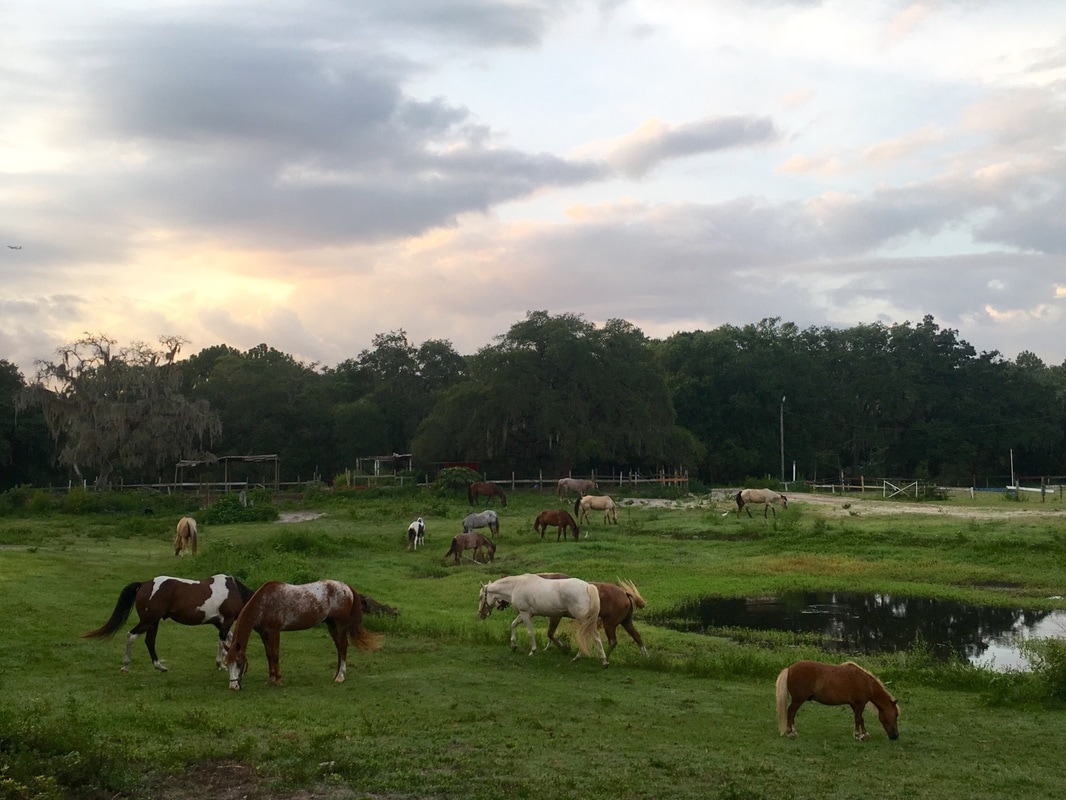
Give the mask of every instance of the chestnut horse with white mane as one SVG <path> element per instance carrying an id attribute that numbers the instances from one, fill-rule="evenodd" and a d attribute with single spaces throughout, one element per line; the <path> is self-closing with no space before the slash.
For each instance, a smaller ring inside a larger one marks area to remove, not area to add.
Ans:
<path id="1" fill-rule="evenodd" d="M 189 517 L 182 517 L 177 524 L 174 544 L 176 556 L 184 556 L 187 550 L 191 550 L 192 554 L 196 555 L 198 546 L 197 539 L 197 528 L 196 519 Z"/>

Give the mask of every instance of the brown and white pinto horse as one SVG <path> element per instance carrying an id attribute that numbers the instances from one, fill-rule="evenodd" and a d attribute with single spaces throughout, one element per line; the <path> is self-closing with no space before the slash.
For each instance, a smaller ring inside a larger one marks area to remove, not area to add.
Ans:
<path id="1" fill-rule="evenodd" d="M 618 584 L 603 582 L 590 582 L 597 588 L 600 598 L 600 620 L 609 643 L 606 653 L 608 658 L 617 644 L 616 632 L 618 625 L 622 625 L 640 649 L 642 654 L 647 657 L 647 650 L 639 633 L 633 625 L 633 615 L 635 608 L 646 608 L 646 602 L 635 585 L 631 581 L 619 580 Z M 559 641 L 553 637 L 562 616 L 550 618 L 547 635 L 549 640 L 564 649 Z M 551 579 L 565 578 L 570 576 L 560 573 L 538 573 L 543 577 Z"/>
<path id="2" fill-rule="evenodd" d="M 777 718 L 780 734 L 795 738 L 795 717 L 800 705 L 809 700 L 828 705 L 850 705 L 854 714 L 854 737 L 860 741 L 869 737 L 863 721 L 863 711 L 868 702 L 877 708 L 879 720 L 892 741 L 898 738 L 898 719 L 900 711 L 897 701 L 886 689 L 882 682 L 871 673 L 853 662 L 837 665 L 811 661 L 799 661 L 781 671 L 776 681 L 775 689 Z"/>
<path id="3" fill-rule="evenodd" d="M 507 503 L 506 495 L 501 487 L 496 483 L 489 481 L 471 483 L 468 488 L 468 500 L 471 505 L 479 505 L 481 496 L 489 498 L 494 502 L 496 498 L 499 498 L 503 507 L 506 507 Z"/>
<path id="4" fill-rule="evenodd" d="M 737 514 L 749 504 L 764 504 L 764 519 L 767 515 L 768 511 L 772 509 L 776 518 L 776 509 L 773 504 L 780 503 L 786 510 L 789 504 L 785 495 L 770 489 L 758 489 L 744 488 L 736 494 Z M 752 517 L 750 508 L 746 508 L 749 518 Z"/>
<path id="5" fill-rule="evenodd" d="M 273 581 L 263 584 L 246 603 L 233 628 L 233 638 L 227 649 L 225 663 L 229 669 L 230 690 L 240 690 L 247 667 L 248 643 L 253 630 L 260 635 L 264 645 L 268 663 L 269 683 L 280 687 L 279 648 L 281 631 L 305 630 L 324 622 L 329 630 L 337 651 L 336 683 L 345 680 L 347 648 L 350 642 L 360 650 L 376 650 L 379 646 L 378 636 L 363 627 L 363 607 L 358 594 L 351 586 L 336 580 L 323 580 L 307 584 L 296 585 Z"/>
<path id="6" fill-rule="evenodd" d="M 184 556 L 187 550 L 191 550 L 192 554 L 196 555 L 198 546 L 197 539 L 197 528 L 196 519 L 189 517 L 183 517 L 178 522 L 176 528 L 176 534 L 174 542 L 175 555 Z"/>
<path id="7" fill-rule="evenodd" d="M 483 556 L 483 550 L 488 552 L 488 561 L 493 561 L 496 549 L 495 543 L 483 535 L 475 532 L 469 532 L 453 537 L 449 551 L 444 554 L 441 560 L 446 561 L 449 556 L 454 556 L 454 564 L 459 566 L 464 550 L 473 549 L 473 560 L 478 563 L 482 563 L 479 558 Z"/>
<path id="8" fill-rule="evenodd" d="M 533 528 L 535 533 L 539 532 L 543 540 L 547 526 L 557 526 L 557 541 L 564 539 L 567 531 L 572 529 L 575 542 L 579 537 L 579 529 L 577 523 L 567 510 L 563 509 L 556 510 L 545 510 L 539 513 L 535 520 Z"/>
<path id="9" fill-rule="evenodd" d="M 604 523 L 612 522 L 618 525 L 616 505 L 608 495 L 585 495 L 575 500 L 574 515 L 578 522 L 589 522 L 589 510 L 602 510 L 604 514 Z M 589 533 L 586 529 L 586 538 Z"/>
<path id="10" fill-rule="evenodd" d="M 83 634 L 81 638 L 106 638 L 112 636 L 125 622 L 135 605 L 139 616 L 139 622 L 128 632 L 122 672 L 128 672 L 131 662 L 132 643 L 144 633 L 146 646 L 154 667 L 163 672 L 168 671 L 157 655 L 155 644 L 160 621 L 168 618 L 184 625 L 213 624 L 218 630 L 218 646 L 215 665 L 222 669 L 225 642 L 231 627 L 245 603 L 252 596 L 252 590 L 230 575 L 218 574 L 206 580 L 197 581 L 165 576 L 160 576 L 148 581 L 130 583 L 123 588 L 109 620 L 99 628 Z"/>

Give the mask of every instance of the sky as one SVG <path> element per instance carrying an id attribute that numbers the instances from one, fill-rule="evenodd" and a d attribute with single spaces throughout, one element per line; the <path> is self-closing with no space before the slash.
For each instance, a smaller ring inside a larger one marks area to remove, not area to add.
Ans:
<path id="1" fill-rule="evenodd" d="M 331 367 L 371 347 L 375 334 L 404 329 L 412 345 L 443 338 L 465 355 L 491 344 L 531 310 L 577 314 L 596 324 L 623 318 L 653 338 L 776 317 L 804 328 L 935 321 L 977 348 L 1011 358 L 1030 350 L 1051 366 L 1066 362 L 1066 3 L 1034 0 L 792 0 L 285 0 L 259 1 L 0 0 L 0 355 L 33 377 L 34 363 L 87 333 L 155 345 L 162 335 L 185 338 L 184 356 L 221 343 L 243 350 L 264 343 L 308 363 Z"/>

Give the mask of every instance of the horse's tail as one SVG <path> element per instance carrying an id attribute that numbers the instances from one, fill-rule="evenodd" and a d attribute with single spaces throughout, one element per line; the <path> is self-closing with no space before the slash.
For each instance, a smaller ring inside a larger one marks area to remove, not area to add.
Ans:
<path id="1" fill-rule="evenodd" d="M 442 557 L 442 561 L 447 560 L 448 557 L 456 553 L 458 546 L 458 542 L 457 537 L 453 537 L 450 548 Z"/>
<path id="2" fill-rule="evenodd" d="M 618 584 L 632 600 L 635 606 L 641 608 L 645 608 L 647 604 L 637 588 L 631 581 L 619 579 Z"/>
<path id="3" fill-rule="evenodd" d="M 468 501 L 470 505 L 474 505 L 474 496 L 473 483 L 468 484 Z"/>
<path id="4" fill-rule="evenodd" d="M 775 686 L 776 708 L 777 721 L 780 735 L 785 735 L 788 729 L 787 718 L 787 711 L 789 695 L 787 684 L 789 668 L 785 667 L 778 675 Z"/>
<path id="5" fill-rule="evenodd" d="M 108 621 L 98 629 L 82 634 L 82 638 L 104 638 L 112 636 L 126 621 L 135 602 L 137 592 L 141 586 L 142 582 L 131 582 L 122 589 L 115 607 Z"/>
<path id="6" fill-rule="evenodd" d="M 198 547 L 197 530 L 197 525 L 195 519 L 189 518 L 189 534 L 192 554 L 196 556 Z"/>
<path id="7" fill-rule="evenodd" d="M 581 506 L 582 495 L 579 493 L 574 505 L 574 515 L 576 519 L 580 520 L 580 504 Z"/>
<path id="8" fill-rule="evenodd" d="M 372 651 L 380 648 L 380 636 L 366 628 L 363 623 L 362 602 L 359 593 L 352 589 L 354 600 L 351 619 L 348 631 L 348 642 L 361 651 Z"/>
<path id="9" fill-rule="evenodd" d="M 743 490 L 737 492 L 735 499 L 737 504 L 737 514 L 742 510 L 745 503 L 743 496 Z"/>
<path id="10" fill-rule="evenodd" d="M 587 583 L 586 587 L 589 604 L 589 608 L 585 615 L 575 621 L 575 635 L 580 653 L 585 656 L 589 655 L 589 645 L 590 639 L 596 636 L 599 622 L 600 606 L 599 590 L 591 583 Z"/>

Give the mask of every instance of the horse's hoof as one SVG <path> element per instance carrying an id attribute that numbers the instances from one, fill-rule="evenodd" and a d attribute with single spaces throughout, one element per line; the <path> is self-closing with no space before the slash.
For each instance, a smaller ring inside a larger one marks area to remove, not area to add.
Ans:
<path id="1" fill-rule="evenodd" d="M 797 738 L 797 731 L 793 730 L 788 732 L 786 734 L 788 738 L 793 739 Z"/>
<path id="2" fill-rule="evenodd" d="M 128 666 L 124 666 L 120 668 L 120 672 L 124 674 L 128 673 L 130 671 L 130 667 Z"/>

